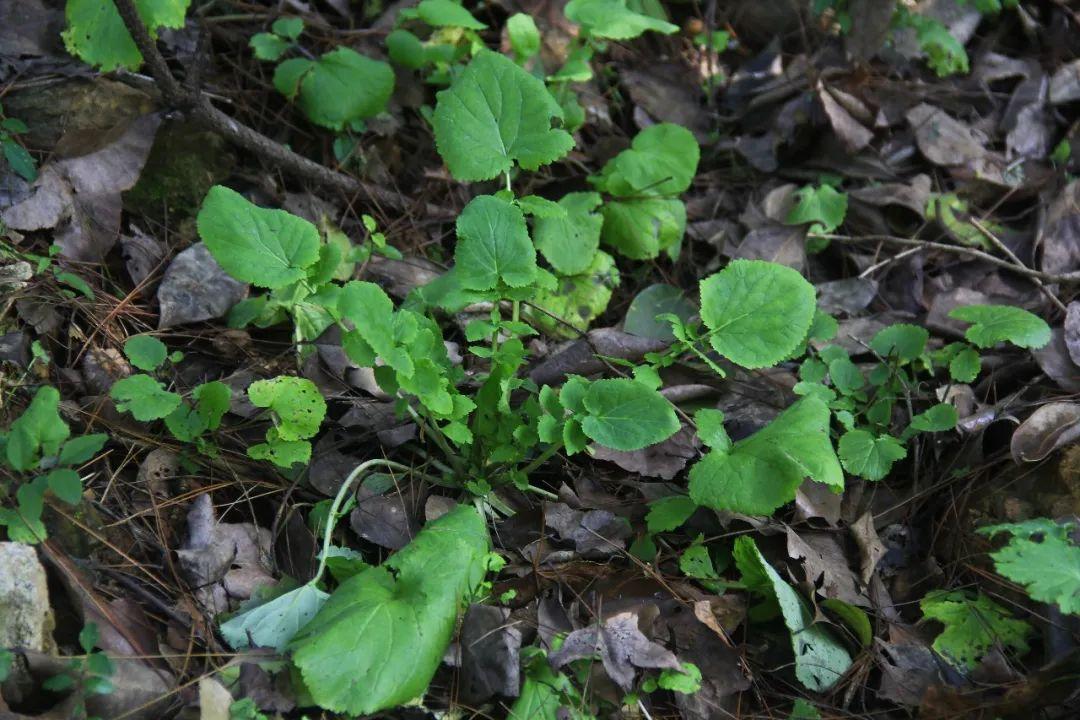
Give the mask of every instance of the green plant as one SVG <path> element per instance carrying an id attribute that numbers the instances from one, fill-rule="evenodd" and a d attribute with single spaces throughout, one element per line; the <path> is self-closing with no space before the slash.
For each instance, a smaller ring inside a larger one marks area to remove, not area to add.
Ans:
<path id="1" fill-rule="evenodd" d="M 423 0 L 414 8 L 407 8 L 399 12 L 396 27 L 386 38 L 387 51 L 393 62 L 408 69 L 422 71 L 427 81 L 434 84 L 445 85 L 451 81 L 460 62 L 468 60 L 475 52 L 483 48 L 484 44 L 478 33 L 488 27 L 460 4 L 451 0 Z M 511 37 L 523 48 L 530 42 L 523 34 L 529 31 L 522 27 L 519 19 Z M 422 40 L 410 27 L 426 36 Z"/>
<path id="2" fill-rule="evenodd" d="M 61 34 L 68 51 L 85 62 L 107 72 L 120 68 L 135 71 L 142 65 L 143 58 L 126 28 L 114 2 L 99 0 L 68 0 L 66 4 L 67 29 Z M 190 0 L 134 0 L 140 17 L 153 38 L 160 28 L 182 28 Z"/>
<path id="3" fill-rule="evenodd" d="M 29 129 L 24 122 L 16 118 L 6 117 L 4 113 L 2 104 L 0 104 L 0 147 L 7 162 L 13 171 L 28 182 L 33 182 L 37 176 L 36 164 L 33 158 L 29 153 L 13 136 L 26 133 Z"/>
<path id="4" fill-rule="evenodd" d="M 945 627 L 934 641 L 932 648 L 951 663 L 969 671 L 974 669 L 980 659 L 996 646 L 1012 649 L 1022 656 L 1029 649 L 1026 640 L 1033 630 L 1027 622 L 1014 619 L 1009 611 L 980 593 L 973 597 L 963 591 L 933 591 L 920 600 L 920 607 L 925 618 L 940 622 Z"/>
<path id="5" fill-rule="evenodd" d="M 95 717 L 88 718 L 86 703 L 87 696 L 113 693 L 114 687 L 111 678 L 115 671 L 113 664 L 106 653 L 94 650 L 98 643 L 99 635 L 97 624 L 89 623 L 79 632 L 79 643 L 86 655 L 69 660 L 65 670 L 47 679 L 42 685 L 45 689 L 57 692 L 70 692 L 75 699 L 71 717 L 77 720 L 101 720 Z"/>
<path id="6" fill-rule="evenodd" d="M 11 471 L 0 486 L 0 495 L 7 504 L 14 501 L 14 507 L 0 507 L 0 526 L 5 526 L 8 540 L 33 544 L 46 540 L 47 532 L 41 519 L 47 493 L 70 505 L 78 505 L 82 499 L 82 480 L 76 468 L 88 461 L 101 450 L 108 438 L 103 433 L 71 437 L 70 427 L 59 415 L 59 393 L 55 388 L 44 386 L 38 389 L 28 407 L 0 436 L 0 463 Z"/>
<path id="7" fill-rule="evenodd" d="M 1036 601 L 1056 604 L 1063 613 L 1080 614 L 1080 547 L 1072 537 L 1077 525 L 1070 522 L 1058 523 L 1046 518 L 1038 518 L 1019 523 L 995 525 L 978 530 L 991 538 L 1004 532 L 1010 535 L 1008 543 L 990 554 L 997 572 L 1007 578 L 1024 586 L 1029 596 Z"/>

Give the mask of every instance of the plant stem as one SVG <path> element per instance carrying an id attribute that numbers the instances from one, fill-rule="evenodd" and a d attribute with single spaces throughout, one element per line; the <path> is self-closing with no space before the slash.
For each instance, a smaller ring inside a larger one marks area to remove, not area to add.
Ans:
<path id="1" fill-rule="evenodd" d="M 361 478 L 370 468 L 381 466 L 402 471 L 410 471 L 409 467 L 399 463 L 383 459 L 373 459 L 366 461 L 355 467 L 345 479 L 334 498 L 327 518 L 322 550 L 318 569 L 310 583 L 314 585 L 318 583 L 325 571 L 332 534 L 336 523 L 339 510 L 354 482 Z"/>
<path id="2" fill-rule="evenodd" d="M 530 474 L 558 452 L 564 446 L 561 441 L 551 445 L 532 461 L 522 469 L 522 473 L 527 476 Z"/>

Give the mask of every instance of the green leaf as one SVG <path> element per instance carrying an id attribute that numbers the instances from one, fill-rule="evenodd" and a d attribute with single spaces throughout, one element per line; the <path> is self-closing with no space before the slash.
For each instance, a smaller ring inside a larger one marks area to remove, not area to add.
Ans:
<path id="1" fill-rule="evenodd" d="M 815 313 L 815 289 L 797 271 L 785 266 L 763 260 L 733 260 L 725 269 L 703 280 L 700 285 L 702 320 L 710 331 L 710 342 L 715 350 L 735 363 L 749 369 L 768 367 L 790 357 L 806 337 Z"/>
<path id="2" fill-rule="evenodd" d="M 199 385 L 194 389 L 192 394 L 196 401 L 196 409 L 201 416 L 205 418 L 207 429 L 214 430 L 218 428 L 221 420 L 230 407 L 231 393 L 229 386 L 219 381 L 212 381 Z"/>
<path id="3" fill-rule="evenodd" d="M 965 347 L 956 354 L 949 362 L 949 371 L 951 379 L 957 382 L 965 383 L 969 383 L 975 380 L 981 370 L 981 359 L 977 351 L 973 348 L 969 347 Z"/>
<path id="4" fill-rule="evenodd" d="M 791 712 L 788 716 L 787 720 L 821 720 L 821 716 L 817 709 L 809 702 L 804 699 L 800 698 L 795 700 Z"/>
<path id="5" fill-rule="evenodd" d="M 810 233 L 830 233 L 838 228 L 843 222 L 846 215 L 848 203 L 847 195 L 826 184 L 816 186 L 806 185 L 797 192 L 797 200 L 785 220 L 787 224 L 810 224 Z"/>
<path id="6" fill-rule="evenodd" d="M 82 278 L 75 273 L 58 271 L 53 273 L 57 281 L 75 290 L 88 299 L 94 299 L 94 292 L 90 285 Z"/>
<path id="7" fill-rule="evenodd" d="M 904 362 L 910 362 L 916 360 L 924 351 L 930 335 L 926 329 L 918 326 L 907 324 L 895 324 L 884 328 L 875 334 L 869 344 L 871 349 L 884 358 L 894 357 Z"/>
<path id="8" fill-rule="evenodd" d="M 318 230 L 311 223 L 282 210 L 260 208 L 229 188 L 218 185 L 211 188 L 197 217 L 198 232 L 211 254 L 228 274 L 239 280 L 267 288 L 280 288 L 304 278 L 306 269 L 318 260 L 320 243 Z"/>
<path id="9" fill-rule="evenodd" d="M 65 46 L 70 53 L 106 73 L 121 67 L 134 71 L 142 64 L 143 58 L 126 28 L 113 2 L 98 0 L 68 0 L 65 11 L 68 27 L 62 34 Z M 150 33 L 155 38 L 160 27 L 179 28 L 184 27 L 185 15 L 191 0 L 135 0 L 136 9 Z"/>
<path id="10" fill-rule="evenodd" d="M 1080 615 L 1080 548 L 1071 542 L 1068 533 L 1071 527 L 1060 525 L 1048 519 L 1038 519 L 1024 523 L 997 525 L 979 529 L 978 532 L 992 536 L 1004 531 L 1014 534 L 1008 544 L 999 550 L 989 553 L 999 574 L 1024 586 L 1029 596 L 1034 600 L 1058 605 L 1062 612 Z"/>
<path id="11" fill-rule="evenodd" d="M 617 40 L 627 40 L 635 38 L 649 31 L 670 34 L 677 32 L 678 26 L 662 20 L 630 10 L 627 6 L 627 0 L 572 0 L 565 5 L 564 13 L 569 20 L 580 25 L 587 34 L 597 38 Z"/>
<path id="12" fill-rule="evenodd" d="M 310 442 L 304 440 L 290 441 L 275 440 L 250 446 L 247 451 L 248 456 L 257 460 L 266 460 L 280 467 L 288 469 L 297 464 L 306 464 L 310 461 L 312 449 Z"/>
<path id="13" fill-rule="evenodd" d="M 887 476 L 895 462 L 907 456 L 906 450 L 899 440 L 889 434 L 877 436 L 867 430 L 855 429 L 847 432 L 841 437 L 838 446 L 839 459 L 847 471 L 868 480 L 875 481 L 880 480 Z"/>
<path id="14" fill-rule="evenodd" d="M 296 40 L 302 32 L 304 27 L 304 22 L 302 18 L 296 17 L 282 17 L 274 21 L 272 25 L 272 30 L 274 34 L 290 40 Z"/>
<path id="15" fill-rule="evenodd" d="M 11 167 L 19 176 L 29 182 L 33 182 L 37 177 L 36 163 L 28 151 L 21 145 L 13 139 L 5 138 L 2 143 L 4 156 Z"/>
<path id="16" fill-rule="evenodd" d="M 284 39 L 272 33 L 257 33 L 250 38 L 249 45 L 252 49 L 256 58 L 260 60 L 269 61 L 276 61 L 291 47 L 291 43 Z"/>
<path id="17" fill-rule="evenodd" d="M 422 68 L 427 62 L 427 55 L 423 42 L 413 33 L 403 29 L 395 29 L 386 36 L 386 44 L 389 57 L 395 63 L 404 67 L 415 70 Z"/>
<path id="18" fill-rule="evenodd" d="M 516 13 L 509 17 L 506 23 L 507 32 L 512 49 L 518 61 L 524 61 L 534 56 L 540 51 L 541 37 L 534 20 L 530 15 L 523 13 Z"/>
<path id="19" fill-rule="evenodd" d="M 487 180 L 509 171 L 516 161 L 523 169 L 535 170 L 562 157 L 574 146 L 573 138 L 565 130 L 551 128 L 551 118 L 562 118 L 562 110 L 541 81 L 498 53 L 481 49 L 447 89 L 438 93 L 433 125 L 438 150 L 455 178 L 464 181 Z"/>
<path id="20" fill-rule="evenodd" d="M 736 539 L 733 554 L 744 581 L 751 591 L 776 601 L 790 633 L 795 662 L 796 677 L 805 687 L 815 692 L 824 692 L 833 686 L 853 663 L 845 648 L 823 624 L 814 622 L 814 614 L 799 595 L 765 560 L 752 538 L 742 536 Z"/>
<path id="21" fill-rule="evenodd" d="M 70 505 L 76 505 L 82 500 L 82 482 L 77 472 L 69 468 L 56 468 L 49 472 L 46 477 L 48 488 L 60 499 Z"/>
<path id="22" fill-rule="evenodd" d="M 520 209 L 511 203 L 491 195 L 483 195 L 475 198 L 463 209 L 456 222 L 458 242 L 455 253 L 455 269 L 463 286 L 471 290 L 489 290 L 504 284 L 511 287 L 522 287 L 532 283 L 537 273 L 534 249 L 529 237 L 524 217 Z"/>
<path id="23" fill-rule="evenodd" d="M 669 321 L 658 317 L 664 315 L 672 315 L 685 322 L 696 313 L 696 309 L 679 287 L 659 283 L 648 286 L 636 295 L 627 309 L 623 322 L 623 331 L 629 334 L 673 343 L 675 338 Z"/>
<path id="24" fill-rule="evenodd" d="M 659 499 L 649 504 L 649 509 L 646 519 L 647 528 L 650 533 L 668 532 L 676 529 L 686 522 L 698 507 L 689 497 L 676 495 Z"/>
<path id="25" fill-rule="evenodd" d="M 389 64 L 364 56 L 347 47 L 339 47 L 314 60 L 299 58 L 289 59 L 279 65 L 275 72 L 273 81 L 275 88 L 289 99 L 297 101 L 300 108 L 311 122 L 330 129 L 339 131 L 352 122 L 373 117 L 384 111 L 394 88 L 394 74 Z"/>
<path id="26" fill-rule="evenodd" d="M 458 27 L 476 30 L 485 30 L 488 26 L 477 19 L 459 3 L 448 0 L 422 0 L 416 8 L 416 15 L 430 26 L 437 27 Z"/>
<path id="27" fill-rule="evenodd" d="M 586 411 L 581 421 L 584 433 L 591 439 L 603 446 L 617 450 L 630 451 L 641 449 L 665 440 L 677 431 L 680 425 L 672 405 L 658 392 L 635 380 L 623 379 L 605 379 L 591 383 L 582 400 Z"/>
<path id="28" fill-rule="evenodd" d="M 823 401 L 814 397 L 806 397 L 793 404 L 768 425 L 749 437 L 735 443 L 730 452 L 712 450 L 690 469 L 690 497 L 701 506 L 753 515 L 768 515 L 781 506 L 794 499 L 798 488 L 806 477 L 828 485 L 836 492 L 843 490 L 843 474 L 829 437 L 829 409 Z"/>
<path id="29" fill-rule="evenodd" d="M 5 450 L 8 462 L 14 470 L 21 471 L 30 470 L 37 466 L 42 457 L 53 456 L 60 452 L 61 445 L 70 435 L 69 427 L 58 414 L 60 394 L 54 387 L 44 386 L 38 389 L 26 410 L 11 424 L 6 440 Z"/>
<path id="30" fill-rule="evenodd" d="M 234 650 L 252 647 L 272 648 L 282 653 L 295 635 L 314 617 L 330 596 L 309 582 L 302 586 L 251 609 L 234 616 L 220 626 L 222 636 Z"/>
<path id="31" fill-rule="evenodd" d="M 927 63 L 939 77 L 945 77 L 950 75 L 969 72 L 969 58 L 963 45 L 952 35 L 944 24 L 935 18 L 921 15 L 912 15 L 911 25 L 915 27 L 917 40 L 922 50 L 927 56 Z"/>
<path id="32" fill-rule="evenodd" d="M 536 247 L 555 270 L 562 275 L 574 275 L 584 272 L 592 262 L 599 246 L 603 217 L 595 211 L 602 203 L 601 195 L 593 192 L 569 193 L 558 201 L 558 206 L 564 210 L 564 217 L 536 217 L 533 227 Z"/>
<path id="33" fill-rule="evenodd" d="M 835 614 L 853 633 L 862 647 L 867 648 L 873 643 L 873 628 L 865 610 L 861 608 L 836 598 L 824 598 L 818 601 L 821 606 Z"/>
<path id="34" fill-rule="evenodd" d="M 692 133 L 682 126 L 670 123 L 659 123 L 643 130 L 636 135 L 629 149 L 623 151 L 607 163 L 599 175 L 590 177 L 590 182 L 600 191 L 618 197 L 668 197 L 678 195 L 688 189 L 696 172 L 700 156 L 700 148 Z"/>
<path id="35" fill-rule="evenodd" d="M 128 338 L 123 347 L 124 354 L 134 367 L 147 372 L 152 372 L 165 362 L 168 352 L 166 345 L 156 338 L 148 335 L 138 335 Z"/>
<path id="36" fill-rule="evenodd" d="M 976 669 L 979 660 L 995 647 L 1011 648 L 1021 655 L 1029 650 L 1026 639 L 1033 631 L 1027 622 L 1014 619 L 1008 610 L 980 593 L 973 599 L 963 591 L 934 591 L 926 595 L 920 602 L 920 608 L 925 618 L 941 622 L 944 626 L 943 632 L 934 640 L 933 647 L 935 651 L 957 667 L 969 670 Z"/>
<path id="37" fill-rule="evenodd" d="M 951 403 L 940 403 L 912 417 L 909 430 L 924 432 L 941 432 L 954 429 L 958 421 L 958 414 L 956 409 Z"/>
<path id="38" fill-rule="evenodd" d="M 724 427 L 724 413 L 718 410 L 709 408 L 703 408 L 696 411 L 694 415 L 694 420 L 697 427 L 697 433 L 703 444 L 712 449 L 727 452 L 731 450 L 733 444 Z"/>
<path id="39" fill-rule="evenodd" d="M 484 576 L 489 543 L 483 518 L 470 506 L 460 506 L 426 526 L 409 544 L 381 566 L 368 569 L 341 584 L 311 622 L 292 641 L 293 658 L 314 701 L 324 709 L 356 715 L 373 713 L 420 698 L 437 669 L 455 628 L 459 606 L 476 591 Z"/>
<path id="40" fill-rule="evenodd" d="M 856 393 L 864 387 L 866 381 L 858 367 L 848 357 L 842 357 L 831 360 L 828 364 L 829 376 L 833 386 L 838 392 L 844 395 L 850 395 Z"/>
<path id="41" fill-rule="evenodd" d="M 613 200 L 602 204 L 601 211 L 604 219 L 601 235 L 603 243 L 619 250 L 621 254 L 631 259 L 646 260 L 655 258 L 664 250 L 673 253 L 678 247 L 683 237 L 686 221 L 686 208 L 681 200 L 670 198 L 644 198 L 640 199 Z"/>
<path id="42" fill-rule="evenodd" d="M 590 323 L 607 308 L 613 289 L 620 284 L 620 277 L 613 258 L 603 251 L 597 251 L 591 259 L 591 264 L 580 274 L 558 278 L 555 286 L 550 289 L 538 289 L 530 302 L 540 311 L 527 310 L 526 316 L 535 327 L 554 337 L 575 338 L 589 327 Z M 555 320 L 551 316 L 558 318 L 561 322 Z"/>
<path id="43" fill-rule="evenodd" d="M 718 580 L 720 577 L 715 568 L 707 547 L 703 544 L 694 543 L 683 551 L 679 558 L 679 570 L 689 578 L 703 581 L 702 585 L 710 589 L 717 589 L 716 584 L 708 581 Z"/>
<path id="44" fill-rule="evenodd" d="M 121 412 L 130 412 L 135 419 L 144 422 L 165 418 L 180 406 L 182 399 L 178 394 L 166 390 L 163 384 L 148 375 L 136 374 L 113 383 L 109 396 L 116 402 L 116 408 Z"/>
<path id="45" fill-rule="evenodd" d="M 57 463 L 64 466 L 78 465 L 90 460 L 104 445 L 108 439 L 108 435 L 103 433 L 78 436 L 64 443 L 59 452 Z"/>
<path id="46" fill-rule="evenodd" d="M 411 376 L 414 371 L 413 361 L 406 350 L 399 346 L 396 334 L 393 302 L 377 284 L 363 281 L 351 281 L 342 288 L 338 303 L 339 312 L 356 326 L 355 332 L 377 356 L 382 358 L 386 364 L 407 376 Z M 357 355 L 353 360 L 364 366 L 374 365 L 374 357 L 371 362 L 358 362 L 367 358 L 361 357 L 354 342 L 346 338 L 345 348 L 348 354 L 350 346 Z"/>
<path id="47" fill-rule="evenodd" d="M 290 376 L 280 376 L 272 379 L 253 382 L 247 389 L 249 399 L 255 407 L 268 408 L 277 416 L 276 430 L 278 439 L 286 441 L 304 440 L 313 436 L 318 432 L 326 412 L 326 404 L 317 387 L 313 382 L 305 378 Z"/>
<path id="48" fill-rule="evenodd" d="M 540 218 L 557 218 L 561 219 L 567 217 L 567 209 L 558 203 L 537 195 L 527 195 L 516 199 L 515 201 L 525 215 L 530 215 Z"/>
<path id="49" fill-rule="evenodd" d="M 964 333 L 967 340 L 980 348 L 989 348 L 1000 342 L 1009 342 L 1019 347 L 1034 349 L 1041 348 L 1049 342 L 1051 335 L 1050 327 L 1040 317 L 1020 308 L 1001 305 L 970 305 L 958 307 L 949 312 L 949 317 L 974 324 Z"/>

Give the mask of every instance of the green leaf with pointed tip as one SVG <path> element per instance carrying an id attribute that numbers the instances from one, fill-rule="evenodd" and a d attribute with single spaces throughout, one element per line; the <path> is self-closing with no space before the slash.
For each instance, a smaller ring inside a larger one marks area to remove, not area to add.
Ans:
<path id="1" fill-rule="evenodd" d="M 838 445 L 839 459 L 847 471 L 868 480 L 875 481 L 883 479 L 890 471 L 895 462 L 906 457 L 907 453 L 900 441 L 890 435 L 876 436 L 867 430 L 857 429 L 846 432 L 841 438 Z"/>
<path id="2" fill-rule="evenodd" d="M 702 320 L 710 331 L 710 342 L 715 350 L 736 364 L 751 369 L 771 366 L 791 356 L 806 337 L 815 313 L 815 289 L 796 270 L 764 260 L 733 260 L 725 269 L 703 280 L 700 285 Z"/>
<path id="3" fill-rule="evenodd" d="M 34 159 L 24 147 L 11 138 L 4 138 L 0 143 L 5 158 L 12 169 L 20 176 L 28 182 L 34 182 L 37 177 L 37 171 Z"/>
<path id="4" fill-rule="evenodd" d="M 650 533 L 668 532 L 676 529 L 686 522 L 698 507 L 689 497 L 676 495 L 654 501 L 649 504 L 649 510 L 646 517 L 647 528 Z"/>
<path id="5" fill-rule="evenodd" d="M 976 668 L 980 659 L 995 647 L 1009 648 L 1022 655 L 1029 650 L 1026 639 L 1032 632 L 1031 626 L 1025 621 L 1014 619 L 1008 610 L 980 593 L 973 599 L 963 591 L 934 591 L 927 594 L 920 602 L 920 608 L 925 618 L 935 620 L 944 624 L 944 629 L 933 642 L 933 649 L 955 666 L 969 671 Z"/>
<path id="6" fill-rule="evenodd" d="M 77 472 L 69 468 L 55 468 L 47 474 L 46 479 L 49 490 L 60 499 L 70 505 L 76 505 L 82 500 L 82 482 Z"/>
<path id="7" fill-rule="evenodd" d="M 426 526 L 406 547 L 390 558 L 383 566 L 370 568 L 342 583 L 314 618 L 290 643 L 294 660 L 315 703 L 326 709 L 353 715 L 370 714 L 420 698 L 438 667 L 452 636 L 460 605 L 476 591 L 485 574 L 489 542 L 484 519 L 470 506 L 460 506 Z"/>
<path id="8" fill-rule="evenodd" d="M 138 374 L 114 382 L 109 395 L 116 403 L 117 411 L 130 412 L 135 419 L 144 422 L 165 418 L 180 406 L 182 399 L 178 394 L 166 390 L 163 384 L 148 375 Z"/>
<path id="9" fill-rule="evenodd" d="M 294 58 L 281 63 L 275 71 L 274 84 L 276 89 L 291 100 L 296 100 L 300 108 L 311 122 L 330 129 L 339 131 L 353 121 L 374 117 L 385 110 L 394 87 L 394 73 L 387 63 L 367 57 L 347 47 L 339 47 L 314 60 Z"/>
<path id="10" fill-rule="evenodd" d="M 517 163 L 524 169 L 532 170 L 561 158 L 575 145 L 573 139 L 565 130 L 551 128 L 551 118 L 562 118 L 562 110 L 542 82 L 504 56 L 488 50 L 481 50 L 457 77 L 449 88 L 438 93 L 433 123 L 438 151 L 456 179 L 464 181 L 488 180 L 508 171 Z"/>
<path id="11" fill-rule="evenodd" d="M 665 440 L 677 431 L 680 425 L 672 404 L 658 392 L 637 381 L 626 379 L 605 379 L 591 383 L 583 399 L 585 413 L 581 420 L 583 431 L 589 438 L 606 447 L 624 451 L 638 450 Z"/>
<path id="12" fill-rule="evenodd" d="M 137 335 L 128 339 L 123 346 L 124 353 L 133 366 L 147 372 L 152 372 L 165 362 L 168 353 L 167 346 L 156 338 L 148 335 Z"/>
<path id="13" fill-rule="evenodd" d="M 68 0 L 65 11 L 68 27 L 62 34 L 65 46 L 70 53 L 106 73 L 121 67 L 133 71 L 141 66 L 143 59 L 113 2 L 101 0 Z M 156 37 L 159 27 L 183 28 L 190 0 L 134 0 L 139 15 L 152 37 Z"/>
<path id="14" fill-rule="evenodd" d="M 304 440 L 315 435 L 319 429 L 326 412 L 326 404 L 316 385 L 309 379 L 291 376 L 280 376 L 272 379 L 253 382 L 247 389 L 249 399 L 255 407 L 268 408 L 276 415 L 278 421 L 276 425 L 277 438 L 284 441 L 293 441 Z"/>
<path id="15" fill-rule="evenodd" d="M 949 317 L 974 324 L 966 330 L 965 336 L 968 341 L 981 348 L 989 348 L 1000 342 L 1009 342 L 1019 347 L 1035 349 L 1045 346 L 1051 338 L 1050 328 L 1041 318 L 1021 308 L 1001 305 L 971 305 L 958 307 L 949 312 Z"/>
<path id="16" fill-rule="evenodd" d="M 524 217 L 520 209 L 511 203 L 494 196 L 482 195 L 469 202 L 458 217 L 456 225 L 458 241 L 455 253 L 455 269 L 462 285 L 469 290 L 489 290 L 504 284 L 514 288 L 531 284 L 537 273 L 534 249 L 529 237 Z"/>
<path id="17" fill-rule="evenodd" d="M 930 335 L 926 329 L 918 326 L 907 324 L 895 324 L 884 328 L 875 334 L 869 344 L 872 350 L 884 358 L 894 357 L 905 362 L 910 362 L 916 360 L 924 351 Z"/>
<path id="18" fill-rule="evenodd" d="M 697 433 L 702 443 L 711 449 L 727 452 L 732 448 L 732 442 L 723 425 L 725 416 L 719 409 L 703 408 L 696 411 L 694 415 L 694 421 L 697 428 Z"/>
<path id="19" fill-rule="evenodd" d="M 989 553 L 999 574 L 1024 586 L 1029 596 L 1036 601 L 1057 604 L 1062 612 L 1080 615 L 1080 547 L 1072 543 L 1068 534 L 1072 526 L 1060 525 L 1049 519 L 1042 518 L 1021 523 L 997 525 L 978 529 L 980 533 L 993 536 L 1004 531 L 1014 534 L 1008 544 L 996 551 Z"/>
<path id="20" fill-rule="evenodd" d="M 636 12 L 627 7 L 627 0 L 572 0 L 565 5 L 564 13 L 568 19 L 582 26 L 583 30 L 592 37 L 616 40 L 627 40 L 635 38 L 649 31 L 670 34 L 677 32 L 678 26 L 657 18 Z"/>
<path id="21" fill-rule="evenodd" d="M 385 40 L 389 57 L 394 63 L 413 70 L 419 69 L 427 63 L 427 57 L 423 42 L 413 33 L 403 29 L 396 29 L 389 33 Z"/>
<path id="22" fill-rule="evenodd" d="M 584 272 L 593 260 L 599 246 L 601 230 L 604 220 L 596 210 L 602 204 L 602 197 L 597 193 L 589 192 L 569 193 L 558 201 L 558 207 L 564 211 L 563 217 L 537 217 L 534 223 L 534 235 L 536 247 L 556 271 L 563 275 L 573 275 Z"/>
<path id="23" fill-rule="evenodd" d="M 306 269 L 318 260 L 320 241 L 319 233 L 314 225 L 285 211 L 258 207 L 231 189 L 218 185 L 210 189 L 197 216 L 197 227 L 200 236 L 215 259 L 228 274 L 239 280 L 272 289 L 283 287 L 304 278 Z"/>
<path id="24" fill-rule="evenodd" d="M 6 439 L 5 452 L 9 463 L 13 469 L 20 471 L 30 470 L 37 466 L 42 456 L 53 456 L 60 452 L 61 445 L 70 435 L 69 427 L 60 416 L 58 411 L 60 395 L 56 389 L 48 386 L 43 386 L 37 390 L 29 406 L 11 425 Z"/>
<path id="25" fill-rule="evenodd" d="M 814 622 L 814 615 L 802 597 L 768 564 L 751 537 L 742 536 L 736 539 L 733 554 L 744 581 L 752 592 L 774 600 L 778 604 L 785 623 L 790 633 L 795 662 L 796 677 L 806 687 L 815 692 L 823 692 L 831 688 L 850 667 L 852 663 L 850 656 L 842 644 L 824 624 Z"/>
<path id="26" fill-rule="evenodd" d="M 422 0 L 416 8 L 416 15 L 430 26 L 437 27 L 458 27 L 475 30 L 482 30 L 488 27 L 485 23 L 479 21 L 459 3 L 449 0 Z"/>
<path id="27" fill-rule="evenodd" d="M 296 634 L 314 617 L 330 596 L 309 582 L 265 603 L 234 616 L 220 626 L 221 634 L 234 650 L 252 647 L 272 648 L 282 653 Z"/>
<path id="28" fill-rule="evenodd" d="M 340 314 L 355 325 L 354 331 L 375 354 L 391 367 L 407 376 L 411 376 L 415 370 L 412 359 L 404 348 L 400 347 L 396 337 L 393 302 L 378 285 L 364 281 L 351 281 L 342 288 L 338 303 Z M 347 353 L 351 344 L 356 354 L 354 361 L 364 360 L 362 349 L 351 340 L 345 345 Z M 365 362 L 361 366 L 370 366 L 372 362 Z"/>
<path id="29" fill-rule="evenodd" d="M 726 510 L 752 515 L 767 515 L 793 499 L 804 477 L 829 485 L 837 493 L 844 488 L 843 474 L 829 437 L 829 409 L 823 401 L 814 397 L 806 397 L 792 405 L 768 425 L 749 437 L 735 443 L 730 452 L 713 450 L 691 468 L 689 489 L 691 498 L 700 505 L 719 510 Z"/>

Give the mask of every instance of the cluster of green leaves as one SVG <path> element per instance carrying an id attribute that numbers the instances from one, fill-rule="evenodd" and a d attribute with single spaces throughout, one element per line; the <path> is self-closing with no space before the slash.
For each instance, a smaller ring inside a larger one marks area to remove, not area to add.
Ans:
<path id="1" fill-rule="evenodd" d="M 0 432 L 0 463 L 12 471 L 9 481 L 0 486 L 0 497 L 8 504 L 14 501 L 14 507 L 0 507 L 0 525 L 6 528 L 7 536 L 10 541 L 34 544 L 46 540 L 47 532 L 41 518 L 47 493 L 69 505 L 78 505 L 82 498 L 82 480 L 76 468 L 88 461 L 101 450 L 108 438 L 103 433 L 71 437 L 70 428 L 58 413 L 60 394 L 54 387 L 44 386 L 38 389 L 26 410 L 12 423 L 6 432 Z"/>
<path id="2" fill-rule="evenodd" d="M 489 28 L 459 3 L 452 0 L 422 0 L 416 7 L 404 9 L 398 13 L 396 27 L 386 38 L 387 50 L 391 61 L 405 68 L 422 72 L 428 82 L 440 85 L 448 84 L 461 63 L 466 61 L 476 52 L 485 46 L 478 32 Z"/>
<path id="3" fill-rule="evenodd" d="M 36 163 L 28 151 L 13 136 L 28 132 L 28 128 L 24 122 L 16 118 L 6 117 L 4 113 L 2 104 L 0 104 L 0 147 L 7 162 L 11 169 L 28 182 L 33 182 L 37 176 Z"/>
<path id="4" fill-rule="evenodd" d="M 68 660 L 66 669 L 44 681 L 43 688 L 50 691 L 70 693 L 74 700 L 71 709 L 72 717 L 94 720 L 102 720 L 93 716 L 87 717 L 86 698 L 91 695 L 111 694 L 115 689 L 111 678 L 115 671 L 113 663 L 105 652 L 95 650 L 99 641 L 99 632 L 96 623 L 87 623 L 79 633 L 78 642 L 86 655 Z"/>
<path id="5" fill-rule="evenodd" d="M 66 6 L 67 29 L 61 34 L 68 51 L 85 62 L 107 72 L 121 68 L 133 71 L 142 66 L 143 58 L 113 2 L 98 0 L 68 0 Z M 153 38 L 161 28 L 183 28 L 190 0 L 135 0 L 136 10 Z"/>

